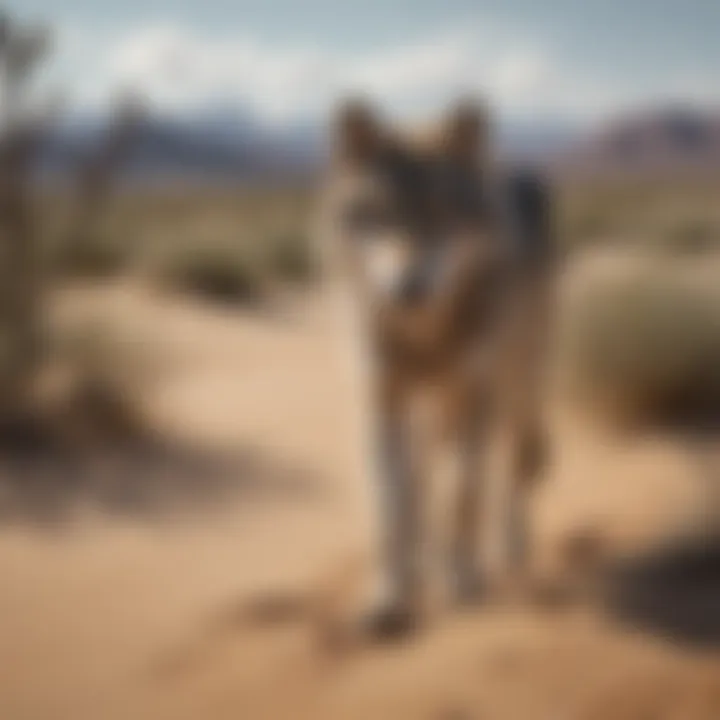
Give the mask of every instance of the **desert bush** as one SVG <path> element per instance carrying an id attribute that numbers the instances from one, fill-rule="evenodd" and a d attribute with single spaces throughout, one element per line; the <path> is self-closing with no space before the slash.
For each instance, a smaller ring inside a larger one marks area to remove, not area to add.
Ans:
<path id="1" fill-rule="evenodd" d="M 50 248 L 50 264 L 53 274 L 63 277 L 78 279 L 106 279 L 120 274 L 128 269 L 132 262 L 132 249 L 129 243 L 113 234 L 100 232 L 95 234 L 62 239 Z"/>
<path id="2" fill-rule="evenodd" d="M 304 233 L 287 231 L 271 235 L 265 243 L 266 251 L 266 266 L 270 275 L 277 279 L 293 282 L 307 282 L 313 278 L 316 268 L 309 238 Z"/>
<path id="3" fill-rule="evenodd" d="M 702 217 L 692 217 L 688 218 L 680 218 L 670 223 L 660 235 L 659 240 L 661 248 L 672 252 L 685 253 L 703 252 L 720 248 L 720 220 Z"/>
<path id="4" fill-rule="evenodd" d="M 61 436 L 88 441 L 123 441 L 147 437 L 150 431 L 144 400 L 148 388 L 157 374 L 155 359 L 150 353 L 148 344 L 121 332 L 119 328 L 112 328 L 105 323 L 84 321 L 54 329 L 46 372 L 38 392 L 40 402 L 45 408 L 43 415 L 58 419 L 57 430 Z"/>
<path id="5" fill-rule="evenodd" d="M 693 285 L 686 280 L 654 270 L 597 283 L 588 289 L 577 299 L 567 326 L 567 370 L 571 386 L 577 395 L 616 419 L 643 425 L 679 423 L 720 417 L 720 296 L 709 289 Z"/>
<path id="6" fill-rule="evenodd" d="M 612 216 L 600 210 L 592 209 L 572 220 L 567 229 L 568 235 L 572 237 L 572 242 L 584 244 L 593 242 L 606 236 L 614 230 Z"/>
<path id="7" fill-rule="evenodd" d="M 241 241 L 200 239 L 192 241 L 185 241 L 173 247 L 169 247 L 153 261 L 152 273 L 162 286 L 215 301 L 230 302 L 251 302 L 260 299 L 264 289 L 263 265 L 256 249 Z"/>

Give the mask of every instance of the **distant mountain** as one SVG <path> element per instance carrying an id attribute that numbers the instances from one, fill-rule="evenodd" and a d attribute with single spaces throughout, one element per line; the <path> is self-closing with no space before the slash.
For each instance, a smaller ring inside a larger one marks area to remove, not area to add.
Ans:
<path id="1" fill-rule="evenodd" d="M 327 146 L 325 129 L 317 125 L 293 125 L 280 128 L 270 128 L 238 110 L 216 108 L 180 116 L 157 116 L 146 118 L 139 127 L 129 155 L 124 164 L 123 179 L 128 183 L 177 181 L 199 183 L 248 182 L 307 175 L 318 169 L 326 158 Z M 87 156 L 101 143 L 107 120 L 100 117 L 73 118 L 56 129 L 45 144 L 41 165 L 45 178 L 56 179 L 66 178 L 80 159 Z M 573 135 L 569 127 L 561 123 L 546 122 L 542 123 L 510 123 L 500 128 L 499 143 L 504 156 L 543 158 L 563 147 Z"/>
<path id="2" fill-rule="evenodd" d="M 651 110 L 614 120 L 582 140 L 567 148 L 554 159 L 553 165 L 562 172 L 602 174 L 690 173 L 717 172 L 720 168 L 720 112 L 706 111 L 677 106 Z"/>
<path id="3" fill-rule="evenodd" d="M 548 162 L 553 158 L 579 140 L 583 133 L 583 129 L 576 124 L 562 119 L 550 119 L 534 120 L 527 119 L 520 121 L 509 121 L 500 125 L 497 135 L 498 151 L 502 158 L 521 160 L 532 160 L 542 164 Z"/>
<path id="4" fill-rule="evenodd" d="M 326 132 L 317 125 L 294 125 L 273 129 L 237 109 L 215 108 L 181 116 L 149 116 L 141 124 L 123 169 L 123 179 L 130 184 L 174 181 L 205 184 L 236 182 L 257 182 L 307 177 L 321 167 L 327 151 Z M 501 124 L 498 134 L 500 157 L 513 160 L 532 160 L 562 175 L 700 171 L 720 170 L 720 114 L 672 107 L 619 118 L 592 132 L 572 123 L 561 120 L 509 121 Z M 46 178 L 63 178 L 101 142 L 106 122 L 101 118 L 76 118 L 56 129 L 46 144 L 41 165 Z"/>
<path id="5" fill-rule="evenodd" d="M 316 164 L 321 150 L 321 135 L 311 129 L 301 128 L 273 131 L 238 114 L 215 111 L 182 116 L 147 117 L 138 125 L 122 170 L 123 181 L 131 183 L 177 181 L 199 183 L 224 183 L 234 181 L 246 181 L 305 173 Z M 44 144 L 40 165 L 43 176 L 51 180 L 65 179 L 83 158 L 90 156 L 101 145 L 108 122 L 105 117 L 75 118 L 55 129 Z"/>

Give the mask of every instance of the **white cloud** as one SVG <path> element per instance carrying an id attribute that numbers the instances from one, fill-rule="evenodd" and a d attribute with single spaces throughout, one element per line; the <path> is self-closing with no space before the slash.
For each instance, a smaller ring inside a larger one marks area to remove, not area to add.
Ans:
<path id="1" fill-rule="evenodd" d="M 670 84 L 660 76 L 655 86 L 635 87 L 629 74 L 610 84 L 553 55 L 548 46 L 534 38 L 518 37 L 505 28 L 479 25 L 442 33 L 417 42 L 366 53 L 351 53 L 320 46 L 277 46 L 246 35 L 211 37 L 174 24 L 149 26 L 114 35 L 74 29 L 71 58 L 65 62 L 76 69 L 72 74 L 79 101 L 95 104 L 106 101 L 115 88 L 129 86 L 141 89 L 162 109 L 192 108 L 209 102 L 238 103 L 270 121 L 283 122 L 296 119 L 319 117 L 340 93 L 363 90 L 398 113 L 424 113 L 459 91 L 483 92 L 503 113 L 568 113 L 592 116 L 641 99 L 669 95 L 691 95 L 693 99 L 717 98 L 714 84 L 698 78 L 674 78 Z"/>
<path id="2" fill-rule="evenodd" d="M 356 58 L 347 63 L 345 74 L 350 85 L 364 91 L 390 99 L 436 90 L 444 87 L 467 74 L 472 58 L 472 48 L 466 37 L 448 36 L 379 53 L 373 56 Z"/>

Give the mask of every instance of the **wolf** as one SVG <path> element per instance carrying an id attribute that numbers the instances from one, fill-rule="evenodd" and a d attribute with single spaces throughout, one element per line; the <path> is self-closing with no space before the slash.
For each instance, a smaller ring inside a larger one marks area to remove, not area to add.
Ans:
<path id="1" fill-rule="evenodd" d="M 462 97 L 430 133 L 393 128 L 367 100 L 354 98 L 341 103 L 333 116 L 332 147 L 320 201 L 320 250 L 329 281 L 343 307 L 342 331 L 353 341 L 358 402 L 362 407 L 368 479 L 379 498 L 380 522 L 377 594 L 364 616 L 370 630 L 385 636 L 404 635 L 427 620 L 428 503 L 432 503 L 426 450 L 435 440 L 451 448 L 455 459 L 455 507 L 450 512 L 447 574 L 454 596 L 462 602 L 480 597 L 489 580 L 482 567 L 480 533 L 483 524 L 487 453 L 490 438 L 498 439 L 507 470 L 502 484 L 505 500 L 496 512 L 500 574 L 523 573 L 527 555 L 528 496 L 546 463 L 548 448 L 543 393 L 548 340 L 552 314 L 554 253 L 550 183 L 530 168 L 503 169 L 493 158 L 491 116 L 484 101 Z"/>

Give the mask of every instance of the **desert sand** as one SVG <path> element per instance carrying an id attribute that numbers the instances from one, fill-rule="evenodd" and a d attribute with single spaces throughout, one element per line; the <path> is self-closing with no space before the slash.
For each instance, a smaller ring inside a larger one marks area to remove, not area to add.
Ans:
<path id="1" fill-rule="evenodd" d="M 97 477 L 20 482 L 3 473 L 0 538 L 0 717 L 5 720 L 203 719 L 284 719 L 581 720 L 720 719 L 720 660 L 715 642 L 691 642 L 719 635 L 718 553 L 686 571 L 658 579 L 648 592 L 665 610 L 624 621 L 592 603 L 550 608 L 519 601 L 443 613 L 425 633 L 397 646 L 365 644 L 333 652 L 319 644 L 308 600 L 328 580 L 351 571 L 354 555 L 366 546 L 371 520 L 367 490 L 358 468 L 348 379 L 334 343 L 332 317 L 326 303 L 313 294 L 262 312 L 218 309 L 122 286 L 69 292 L 61 304 L 69 312 L 91 312 L 125 325 L 155 349 L 162 368 L 146 400 L 154 421 L 169 440 L 162 456 L 97 470 Z M 623 441 L 557 412 L 555 462 L 534 503 L 538 553 L 551 569 L 565 538 L 587 527 L 601 533 L 610 553 L 624 554 L 691 523 L 707 503 L 711 450 L 678 438 Z M 669 595 L 667 589 L 699 591 L 701 598 Z"/>

